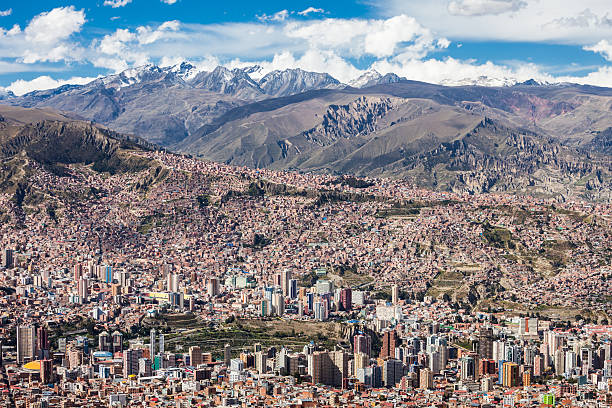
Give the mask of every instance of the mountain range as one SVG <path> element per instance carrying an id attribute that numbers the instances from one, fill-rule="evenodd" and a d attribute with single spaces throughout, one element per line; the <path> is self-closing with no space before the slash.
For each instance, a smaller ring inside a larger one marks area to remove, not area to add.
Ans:
<path id="1" fill-rule="evenodd" d="M 170 67 L 149 65 L 98 79 L 86 85 L 69 85 L 51 90 L 33 92 L 19 97 L 5 94 L 0 103 L 30 108 L 52 109 L 69 118 L 92 121 L 116 132 L 130 134 L 175 151 L 228 164 L 376 177 L 380 176 L 403 177 L 425 187 L 448 191 L 472 193 L 495 191 L 554 196 L 564 199 L 575 196 L 597 200 L 611 201 L 612 89 L 570 84 L 541 84 L 533 80 L 504 87 L 471 85 L 451 87 L 407 80 L 396 75 L 368 72 L 348 84 L 343 84 L 328 74 L 292 69 L 264 74 L 259 66 L 231 69 L 218 67 L 211 71 L 200 71 L 191 64 L 183 63 Z"/>

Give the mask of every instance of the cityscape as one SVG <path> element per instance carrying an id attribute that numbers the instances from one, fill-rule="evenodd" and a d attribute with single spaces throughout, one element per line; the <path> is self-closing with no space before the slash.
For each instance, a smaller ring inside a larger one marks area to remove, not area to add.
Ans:
<path id="1" fill-rule="evenodd" d="M 612 2 L 599 0 L 335 0 L 209 2 L 198 0 L 93 0 L 6 2 L 0 3 L 0 408 L 196 407 L 363 408 L 433 407 L 438 408 L 612 408 Z"/>
<path id="2" fill-rule="evenodd" d="M 501 195 L 473 196 L 431 192 L 398 181 L 311 175 L 233 167 L 162 152 L 133 152 L 166 169 L 167 175 L 144 195 L 133 187 L 152 170 L 108 176 L 74 164 L 71 183 L 40 168 L 35 183 L 48 194 L 69 190 L 76 197 L 92 183 L 99 188 L 96 206 L 66 201 L 55 222 L 48 210 L 27 214 L 22 229 L 3 224 L 2 283 L 3 399 L 14 406 L 127 406 L 142 405 L 199 406 L 462 406 L 475 403 L 485 406 L 533 406 L 563 404 L 570 406 L 604 406 L 609 403 L 612 377 L 610 307 L 610 255 L 609 205 L 555 204 L 547 200 Z M 511 246 L 540 249 L 552 242 L 574 242 L 559 272 L 535 278 L 534 267 L 513 258 Z M 501 244 L 486 235 L 487 221 L 512 233 L 512 241 Z M 582 214 L 596 215 L 586 223 Z"/>

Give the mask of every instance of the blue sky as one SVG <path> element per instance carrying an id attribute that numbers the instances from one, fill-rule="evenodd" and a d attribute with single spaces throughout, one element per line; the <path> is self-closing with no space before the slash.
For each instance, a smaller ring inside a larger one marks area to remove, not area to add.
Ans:
<path id="1" fill-rule="evenodd" d="M 373 0 L 222 2 L 195 0 L 101 0 L 65 2 L 50 0 L 32 2 L 5 0 L 0 5 L 0 86 L 19 94 L 35 89 L 44 89 L 67 83 L 84 83 L 94 78 L 145 64 L 171 65 L 186 59 L 206 71 L 219 64 L 234 68 L 259 63 L 265 71 L 298 67 L 313 71 L 326 71 L 345 83 L 371 69 L 384 73 L 391 72 L 414 79 L 451 85 L 482 82 L 499 85 L 532 78 L 550 82 L 567 81 L 612 87 L 612 3 L 608 0 L 585 0 L 581 2 L 561 0 Z"/>

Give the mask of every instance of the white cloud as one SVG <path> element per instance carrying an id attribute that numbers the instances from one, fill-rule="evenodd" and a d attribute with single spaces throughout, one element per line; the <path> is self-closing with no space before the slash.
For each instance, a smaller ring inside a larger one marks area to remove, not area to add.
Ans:
<path id="1" fill-rule="evenodd" d="M 453 15 L 470 16 L 498 15 L 509 12 L 516 12 L 527 5 L 526 1 L 518 0 L 454 0 L 449 3 L 448 8 L 449 13 Z"/>
<path id="2" fill-rule="evenodd" d="M 51 62 L 82 60 L 83 50 L 81 46 L 72 40 L 73 34 L 80 32 L 85 22 L 85 14 L 83 10 L 77 10 L 72 6 L 53 9 L 35 16 L 23 31 L 17 23 L 9 31 L 0 27 L 0 54 L 5 58 L 13 58 L 27 64 L 46 61 Z"/>
<path id="3" fill-rule="evenodd" d="M 21 33 L 21 29 L 19 25 L 15 24 L 10 30 L 6 30 L 1 27 L 0 28 L 0 38 L 12 37 L 17 35 Z"/>
<path id="4" fill-rule="evenodd" d="M 435 41 L 432 32 L 421 25 L 414 18 L 404 15 L 400 15 L 385 20 L 343 19 L 327 19 L 310 22 L 291 22 L 286 25 L 285 32 L 289 37 L 307 40 L 311 48 L 318 49 L 330 49 L 343 54 L 358 57 L 368 55 L 380 58 L 390 56 L 396 53 L 409 53 L 416 56 L 424 56 L 429 52 L 433 51 L 440 45 L 448 44 L 448 40 Z"/>
<path id="5" fill-rule="evenodd" d="M 607 13 L 604 15 L 599 15 L 587 8 L 575 15 L 555 19 L 545 25 L 554 28 L 571 27 L 588 29 L 589 28 L 608 28 L 612 27 L 612 20 Z"/>
<path id="6" fill-rule="evenodd" d="M 74 77 L 64 80 L 56 80 L 48 76 L 41 76 L 29 81 L 21 80 L 14 81 L 5 89 L 11 91 L 16 95 L 22 95 L 37 90 L 52 89 L 63 85 L 70 84 L 80 85 L 88 83 L 96 79 L 91 77 Z"/>
<path id="7" fill-rule="evenodd" d="M 603 38 L 612 38 L 612 10 L 609 0 L 477 0 L 429 0 L 425 1 L 389 0 L 370 0 L 381 16 L 395 16 L 403 13 L 412 16 L 421 24 L 439 35 L 458 41 L 469 40 L 558 43 L 580 45 L 591 45 Z"/>
<path id="8" fill-rule="evenodd" d="M 611 61 L 612 61 L 612 43 L 611 43 L 606 40 L 602 40 L 596 44 L 592 46 L 590 46 L 584 47 L 584 50 L 591 51 L 602 54 L 606 60 Z"/>
<path id="9" fill-rule="evenodd" d="M 541 72 L 537 65 L 527 64 L 513 68 L 507 66 L 497 65 L 491 62 L 487 62 L 483 64 L 478 64 L 473 61 L 462 61 L 450 57 L 445 59 L 428 59 L 424 60 L 395 58 L 391 60 L 383 60 L 375 62 L 371 67 L 382 74 L 393 72 L 412 80 L 449 85 L 461 85 L 479 83 L 486 81 L 490 86 L 501 86 L 518 81 L 524 81 L 532 78 L 543 81 L 551 81 L 551 77 Z"/>
<path id="10" fill-rule="evenodd" d="M 566 76 L 556 78 L 548 74 L 546 68 L 526 63 L 480 63 L 470 60 L 436 57 L 436 53 L 449 47 L 451 43 L 437 28 L 406 14 L 376 19 L 290 19 L 291 15 L 308 15 L 320 11 L 311 7 L 296 13 L 285 10 L 253 23 L 187 24 L 174 20 L 159 24 L 120 29 L 93 39 L 86 49 L 72 38 L 85 24 L 85 13 L 69 6 L 40 14 L 23 30 L 16 24 L 11 30 L 0 28 L 0 54 L 4 57 L 0 64 L 0 73 L 32 71 L 35 66 L 42 72 L 49 72 L 60 64 L 44 65 L 34 63 L 48 61 L 87 61 L 98 67 L 116 72 L 150 63 L 168 66 L 187 60 L 200 69 L 209 71 L 222 64 L 230 68 L 257 64 L 262 66 L 261 74 L 277 69 L 299 68 L 310 71 L 325 72 L 346 83 L 371 68 L 383 73 L 393 72 L 411 79 L 450 85 L 467 84 L 485 80 L 493 86 L 531 79 L 551 82 L 562 81 L 611 86 L 612 67 L 593 67 L 594 72 L 582 77 Z M 497 36 L 509 35 L 519 24 L 518 19 L 532 4 L 515 12 L 495 15 L 475 15 L 484 11 L 473 6 L 499 2 L 511 4 L 512 0 L 452 0 L 472 15 L 451 16 L 448 9 L 451 0 L 430 0 L 420 4 L 428 12 L 436 11 L 439 18 L 451 26 L 459 21 L 470 21 L 470 32 L 492 31 Z M 554 28 L 555 36 L 561 30 L 578 30 L 583 24 L 603 31 L 608 20 L 607 14 L 591 4 L 591 0 L 585 0 L 592 12 L 574 14 L 575 20 L 564 21 L 569 27 Z M 59 80 L 44 76 L 32 81 L 17 81 L 11 85 L 17 93 L 57 86 L 72 80 Z M 612 60 L 612 46 L 605 35 L 581 45 L 587 50 L 600 53 L 608 60 Z M 539 15 L 538 20 L 560 25 L 563 15 L 557 9 L 543 17 Z M 526 31 L 535 22 L 526 16 Z M 368 68 L 363 65 L 363 61 L 372 61 Z M 572 71 L 564 71 L 562 75 L 572 75 Z M 538 5 L 551 0 L 538 0 Z M 545 33 L 551 29 L 547 26 L 542 29 Z M 5 64 L 12 59 L 12 67 Z"/>
<path id="11" fill-rule="evenodd" d="M 24 31 L 26 40 L 35 43 L 47 45 L 56 43 L 67 38 L 74 33 L 80 31 L 82 26 L 85 22 L 85 14 L 83 10 L 76 11 L 73 6 L 56 8 L 48 12 L 44 12 L 33 18 Z"/>
<path id="12" fill-rule="evenodd" d="M 261 15 L 256 15 L 257 19 L 263 22 L 280 22 L 284 21 L 289 17 L 290 13 L 289 11 L 285 9 L 275 13 L 272 15 L 263 14 Z"/>
<path id="13" fill-rule="evenodd" d="M 95 40 L 92 45 L 93 53 L 92 62 L 95 66 L 110 69 L 116 72 L 122 71 L 131 66 L 136 66 L 143 65 L 150 62 L 150 58 L 148 53 L 143 47 L 157 42 L 163 39 L 170 33 L 176 32 L 180 26 L 179 21 L 167 21 L 157 27 L 143 26 L 138 26 L 134 33 L 128 29 L 117 29 L 114 33 L 106 35 L 100 40 Z"/>
<path id="14" fill-rule="evenodd" d="M 162 2 L 166 4 L 171 5 L 175 4 L 178 0 L 161 0 Z"/>
<path id="15" fill-rule="evenodd" d="M 297 13 L 302 16 L 306 16 L 310 14 L 320 14 L 325 13 L 325 10 L 321 8 L 316 8 L 311 6 Z"/>
<path id="16" fill-rule="evenodd" d="M 10 8 L 6 10 L 0 10 L 0 17 L 9 16 L 12 14 L 12 8 Z"/>
<path id="17" fill-rule="evenodd" d="M 103 6 L 109 6 L 113 8 L 116 8 L 123 7 L 132 2 L 132 0 L 105 0 L 103 4 L 105 5 Z"/>
<path id="18" fill-rule="evenodd" d="M 566 82 L 605 87 L 612 87 L 612 66 L 604 66 L 606 67 L 601 67 L 596 71 L 590 73 L 582 77 L 570 76 L 560 77 L 554 79 L 557 81 L 562 82 Z"/>
<path id="19" fill-rule="evenodd" d="M 257 65 L 261 65 L 263 74 L 275 70 L 280 70 L 300 68 L 307 71 L 326 73 L 341 81 L 347 81 L 359 75 L 363 72 L 355 67 L 350 63 L 332 51 L 328 50 L 324 50 L 310 49 L 302 55 L 298 57 L 289 52 L 284 52 L 275 54 L 271 61 L 267 60 L 261 61 L 251 61 L 247 62 L 235 60 L 227 64 L 230 68 Z"/>
<path id="20" fill-rule="evenodd" d="M 148 26 L 141 26 L 137 28 L 138 36 L 138 40 L 139 44 L 150 44 L 155 42 L 163 38 L 168 32 L 178 31 L 180 24 L 178 20 L 174 20 L 165 22 L 155 29 Z"/>

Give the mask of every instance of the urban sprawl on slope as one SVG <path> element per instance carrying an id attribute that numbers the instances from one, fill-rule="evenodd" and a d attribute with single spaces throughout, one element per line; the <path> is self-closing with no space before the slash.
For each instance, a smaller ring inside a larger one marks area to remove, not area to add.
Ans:
<path id="1" fill-rule="evenodd" d="M 12 195 L 0 195 L 2 264 L 0 270 L 1 395 L 4 406 L 33 407 L 58 406 L 275 406 L 298 407 L 327 406 L 365 407 L 434 406 L 440 407 L 533 406 L 610 406 L 612 400 L 611 310 L 612 304 L 610 205 L 490 194 L 470 195 L 426 191 L 397 180 L 370 180 L 233 167 L 160 152 L 137 152 L 159 164 L 152 183 L 150 170 L 114 174 L 98 173 L 83 165 L 71 165 L 71 177 L 60 176 L 41 167 L 34 169 L 31 183 L 45 204 L 32 200 L 17 208 Z"/>

